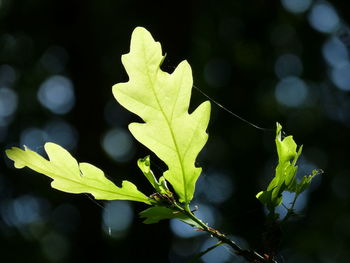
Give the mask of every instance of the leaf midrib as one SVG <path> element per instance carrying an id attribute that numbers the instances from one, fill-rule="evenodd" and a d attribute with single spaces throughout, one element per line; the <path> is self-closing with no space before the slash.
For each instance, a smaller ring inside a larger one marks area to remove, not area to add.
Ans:
<path id="1" fill-rule="evenodd" d="M 154 83 L 150 75 L 149 69 L 150 68 L 146 67 L 146 74 L 151 84 L 151 89 L 153 93 L 160 110 L 166 122 L 172 138 L 176 151 L 175 151 L 179 161 L 181 169 L 183 182 L 184 182 L 183 186 L 185 199 L 185 203 L 188 203 L 187 198 L 188 200 L 187 194 L 186 183 L 186 179 L 184 170 L 183 163 L 175 137 L 169 121 L 161 105 L 157 94 L 154 88 Z M 146 64 L 148 64 L 146 53 L 145 45 L 142 45 L 143 48 L 143 52 Z M 158 76 L 158 70 L 159 72 L 160 68 L 158 65 L 156 73 Z"/>
<path id="2" fill-rule="evenodd" d="M 68 177 L 64 177 L 51 171 L 47 171 L 47 170 L 32 164 L 30 164 L 33 168 L 37 168 L 35 169 L 30 169 L 37 171 L 37 170 L 46 171 L 46 173 L 42 173 L 47 176 L 49 176 L 46 174 L 51 174 L 56 177 L 57 177 L 57 179 L 53 178 L 50 175 L 49 177 L 54 181 L 58 179 L 60 180 L 64 180 L 69 181 L 73 183 L 79 184 L 83 186 L 85 186 L 89 188 L 103 192 L 120 195 L 124 196 L 129 197 L 135 198 L 135 196 L 128 195 L 122 194 L 117 193 L 109 190 L 103 189 L 86 184 L 83 183 L 72 179 Z M 49 164 L 57 166 L 55 164 L 51 163 L 51 161 L 45 159 L 45 161 L 49 162 Z M 21 158 L 22 163 L 28 163 L 28 162 L 22 159 Z M 115 185 L 116 188 L 123 189 L 119 187 Z M 26 165 L 24 165 L 28 167 L 30 166 Z M 80 169 L 79 167 L 79 171 L 81 171 Z"/>

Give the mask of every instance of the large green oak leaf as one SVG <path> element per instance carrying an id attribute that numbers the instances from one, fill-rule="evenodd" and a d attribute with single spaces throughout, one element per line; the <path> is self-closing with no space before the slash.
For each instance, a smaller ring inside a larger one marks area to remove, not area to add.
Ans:
<path id="1" fill-rule="evenodd" d="M 195 189 L 195 184 L 201 172 L 201 168 L 195 166 L 195 160 L 208 139 L 206 131 L 210 116 L 210 103 L 207 101 L 203 103 L 190 114 L 188 112 L 193 81 L 191 69 L 187 61 L 182 61 L 171 74 L 163 71 L 160 67 L 164 59 L 160 43 L 155 41 L 147 30 L 138 26 L 133 32 L 131 40 L 130 52 L 122 56 L 122 61 L 130 80 L 125 83 L 119 83 L 113 86 L 113 93 L 117 101 L 125 108 L 141 117 L 144 123 L 130 123 L 129 129 L 135 138 L 155 153 L 167 165 L 168 169 L 164 174 L 165 179 L 171 183 L 181 202 L 189 203 L 193 197 Z"/>

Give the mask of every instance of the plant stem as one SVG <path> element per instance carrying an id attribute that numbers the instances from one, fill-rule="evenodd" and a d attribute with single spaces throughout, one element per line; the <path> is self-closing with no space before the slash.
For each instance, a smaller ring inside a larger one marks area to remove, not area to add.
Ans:
<path id="1" fill-rule="evenodd" d="M 204 255 L 217 247 L 223 244 L 220 240 L 219 242 L 203 251 L 199 253 L 190 260 L 189 263 L 194 263 L 198 260 Z"/>
<path id="2" fill-rule="evenodd" d="M 293 200 L 290 208 L 287 208 L 288 211 L 286 215 L 281 222 L 281 224 L 285 223 L 291 216 L 295 215 L 294 208 L 294 207 L 296 203 L 297 197 L 298 199 L 299 194 L 296 193 Z"/>
<path id="3" fill-rule="evenodd" d="M 188 205 L 185 205 L 185 207 L 180 206 L 180 205 L 175 202 L 174 205 L 176 209 L 177 210 L 182 213 L 195 222 L 202 228 L 198 229 L 206 232 L 211 235 L 211 236 L 216 238 L 221 242 L 230 246 L 234 250 L 237 255 L 241 256 L 249 262 L 260 263 L 265 263 L 269 262 L 273 263 L 277 263 L 276 261 L 272 259 L 268 259 L 264 257 L 255 251 L 251 250 L 247 250 L 243 249 L 230 239 L 224 234 L 215 229 L 210 227 L 206 224 L 204 223 L 192 213 Z"/>

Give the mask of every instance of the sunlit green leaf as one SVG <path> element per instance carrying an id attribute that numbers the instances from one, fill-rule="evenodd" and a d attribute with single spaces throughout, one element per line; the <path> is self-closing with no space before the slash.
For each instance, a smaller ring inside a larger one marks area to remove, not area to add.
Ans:
<path id="1" fill-rule="evenodd" d="M 302 145 L 297 151 L 297 146 L 292 136 L 288 136 L 282 139 L 282 126 L 277 122 L 276 137 L 275 141 L 277 149 L 278 159 L 278 164 L 275 171 L 275 175 L 268 187 L 266 191 L 259 192 L 256 197 L 272 211 L 275 207 L 281 204 L 282 200 L 282 192 L 286 190 L 290 191 L 293 186 L 296 182 L 295 176 L 298 168 L 296 165 L 296 163 L 302 151 Z"/>
<path id="2" fill-rule="evenodd" d="M 150 33 L 143 28 L 139 27 L 133 31 L 131 42 L 130 52 L 122 57 L 122 62 L 129 76 L 129 81 L 125 83 L 118 83 L 113 88 L 113 93 L 118 102 L 130 111 L 141 117 L 144 123 L 131 123 L 128 127 L 135 138 L 155 153 L 168 166 L 168 170 L 163 174 L 166 180 L 171 183 L 181 202 L 189 203 L 193 197 L 196 182 L 201 172 L 201 168 L 195 167 L 195 161 L 198 154 L 205 144 L 208 137 L 206 130 L 210 115 L 210 102 L 203 102 L 195 111 L 190 114 L 188 112 L 192 86 L 192 71 L 186 60 L 179 64 L 172 74 L 162 71 L 160 68 L 163 58 L 160 42 L 155 42 Z"/>
<path id="3" fill-rule="evenodd" d="M 166 185 L 166 182 L 163 176 L 162 175 L 159 179 L 159 183 L 155 176 L 150 167 L 150 158 L 151 157 L 147 156 L 144 158 L 140 158 L 137 163 L 140 169 L 156 191 L 157 192 L 163 194 L 170 194 L 170 193 Z"/>
<path id="4" fill-rule="evenodd" d="M 159 188 L 159 184 L 156 178 L 151 170 L 150 165 L 150 158 L 151 157 L 147 156 L 144 158 L 140 158 L 137 163 L 140 169 L 143 173 L 147 179 L 156 190 L 160 189 Z"/>
<path id="5" fill-rule="evenodd" d="M 160 220 L 176 218 L 190 225 L 195 226 L 199 228 L 201 228 L 201 226 L 183 214 L 166 207 L 160 206 L 155 206 L 147 209 L 141 212 L 140 213 L 140 217 L 146 219 L 142 222 L 146 224 L 151 224 L 159 222 Z"/>
<path id="6" fill-rule="evenodd" d="M 150 199 L 138 190 L 135 185 L 128 181 L 123 181 L 121 188 L 116 186 L 116 185 L 105 177 L 103 171 L 96 167 L 88 163 L 79 163 L 70 154 L 70 153 L 57 144 L 51 143 L 45 143 L 45 150 L 50 160 L 44 158 L 35 152 L 25 147 L 25 151 L 16 147 L 6 150 L 7 156 L 14 161 L 15 168 L 22 168 L 26 166 L 35 171 L 45 175 L 53 179 L 51 186 L 56 189 L 70 193 L 88 193 L 93 195 L 96 199 L 113 200 L 119 199 L 124 200 L 129 200 L 143 202 L 150 205 Z"/>
<path id="7" fill-rule="evenodd" d="M 315 176 L 320 174 L 324 172 L 323 171 L 319 169 L 314 169 L 311 175 L 307 175 L 303 176 L 303 178 L 299 181 L 301 182 L 297 182 L 292 186 L 294 187 L 289 188 L 288 191 L 293 192 L 294 192 L 298 195 L 305 191 L 310 184 L 311 184 L 312 180 Z"/>

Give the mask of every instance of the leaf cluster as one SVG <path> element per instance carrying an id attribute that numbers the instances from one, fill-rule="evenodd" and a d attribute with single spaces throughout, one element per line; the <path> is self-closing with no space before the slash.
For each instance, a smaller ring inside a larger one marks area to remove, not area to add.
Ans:
<path id="1" fill-rule="evenodd" d="M 95 199 L 112 200 L 128 200 L 142 202 L 151 206 L 139 214 L 146 224 L 156 223 L 161 220 L 175 218 L 210 234 L 220 241 L 215 247 L 222 244 L 228 244 L 241 256 L 250 262 L 276 262 L 272 259 L 267 259 L 254 251 L 242 249 L 234 242 L 217 230 L 210 227 L 197 218 L 190 209 L 190 203 L 194 195 L 196 182 L 201 172 L 201 168 L 195 166 L 196 158 L 208 139 L 207 128 L 210 116 L 210 101 L 203 102 L 192 113 L 188 112 L 193 82 L 191 68 L 187 61 L 182 61 L 171 74 L 163 71 L 160 67 L 164 60 L 160 43 L 155 41 L 147 30 L 138 26 L 133 32 L 130 47 L 130 52 L 122 56 L 122 62 L 129 77 L 127 82 L 117 84 L 113 86 L 113 95 L 121 105 L 141 118 L 142 122 L 130 123 L 128 127 L 133 136 L 141 143 L 149 149 L 166 164 L 167 169 L 161 176 L 156 176 L 151 169 L 151 162 L 149 156 L 139 159 L 137 164 L 143 174 L 153 188 L 153 193 L 149 195 L 140 192 L 134 184 L 124 179 L 120 188 L 107 179 L 103 171 L 89 163 L 80 163 L 69 153 L 59 145 L 49 142 L 44 145 L 48 160 L 24 146 L 24 150 L 16 147 L 6 150 L 7 156 L 13 161 L 16 168 L 28 167 L 33 170 L 52 178 L 51 186 L 61 191 L 78 194 L 85 193 L 93 195 Z M 292 136 L 282 137 L 282 125 L 277 123 L 275 144 L 277 148 L 278 162 L 273 178 L 265 191 L 259 192 L 256 197 L 265 205 L 270 212 L 270 216 L 276 219 L 275 208 L 283 203 L 283 192 L 288 191 L 296 194 L 289 212 L 292 212 L 296 199 L 310 184 L 313 178 L 318 174 L 320 170 L 314 170 L 311 175 L 306 175 L 299 180 L 296 178 L 298 167 L 296 163 L 302 152 L 302 146 L 298 147 Z"/>
<path id="2" fill-rule="evenodd" d="M 140 192 L 134 184 L 126 180 L 122 182 L 122 187 L 118 187 L 105 177 L 103 171 L 89 163 L 78 163 L 65 149 L 53 143 L 46 143 L 45 148 L 49 161 L 26 147 L 22 149 L 15 147 L 6 151 L 8 157 L 14 161 L 16 168 L 22 168 L 26 166 L 53 179 L 51 184 L 53 188 L 70 193 L 90 193 L 97 199 L 112 200 L 128 200 L 141 202 L 154 206 L 141 213 L 141 217 L 146 218 L 144 223 L 155 223 L 162 219 L 176 218 L 186 221 L 185 216 L 180 214 L 178 210 L 184 209 L 189 210 L 189 204 L 193 198 L 196 182 L 201 172 L 201 168 L 195 166 L 195 160 L 208 139 L 206 131 L 210 116 L 210 105 L 209 101 L 204 102 L 190 114 L 188 111 L 193 81 L 191 68 L 187 61 L 181 62 L 171 74 L 163 71 L 160 67 L 165 57 L 162 53 L 161 44 L 155 41 L 147 30 L 138 26 L 133 32 L 130 47 L 130 52 L 122 56 L 122 61 L 130 80 L 124 83 L 119 83 L 113 86 L 113 95 L 120 104 L 143 119 L 143 123 L 129 123 L 129 129 L 133 136 L 157 155 L 169 167 L 158 180 L 151 169 L 149 156 L 138 160 L 138 166 L 154 189 L 154 193 L 148 196 Z M 175 193 L 169 190 L 168 183 L 173 187 Z M 192 220 L 186 220 L 193 225 L 197 225 Z"/>
<path id="3" fill-rule="evenodd" d="M 301 154 L 303 148 L 302 146 L 298 147 L 291 135 L 283 138 L 282 127 L 279 123 L 277 123 L 275 143 L 276 143 L 278 158 L 278 163 L 275 170 L 275 174 L 268 186 L 266 191 L 259 192 L 256 196 L 267 208 L 269 211 L 271 216 L 276 217 L 275 208 L 283 203 L 283 196 L 282 195 L 284 191 L 295 193 L 295 198 L 292 204 L 293 207 L 296 200 L 301 193 L 305 191 L 310 184 L 313 178 L 322 171 L 320 170 L 314 169 L 310 175 L 304 175 L 301 180 L 297 179 L 298 166 L 296 165 L 297 161 Z"/>

